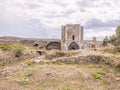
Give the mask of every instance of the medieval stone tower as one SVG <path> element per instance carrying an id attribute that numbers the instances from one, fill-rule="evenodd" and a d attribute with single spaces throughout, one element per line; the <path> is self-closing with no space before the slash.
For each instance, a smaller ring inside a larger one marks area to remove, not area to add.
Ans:
<path id="1" fill-rule="evenodd" d="M 75 50 L 80 49 L 80 42 L 83 41 L 83 26 L 80 26 L 80 24 L 68 24 L 66 25 L 61 27 L 61 49 L 62 51 Z"/>

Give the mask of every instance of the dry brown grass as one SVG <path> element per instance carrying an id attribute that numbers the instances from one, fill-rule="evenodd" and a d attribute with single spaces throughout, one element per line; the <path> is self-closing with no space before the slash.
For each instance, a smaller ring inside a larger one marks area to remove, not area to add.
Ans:
<path id="1" fill-rule="evenodd" d="M 51 60 L 57 58 L 63 57 L 67 55 L 67 53 L 65 52 L 60 51 L 56 50 L 51 50 L 53 51 L 48 51 L 46 57 L 46 59 Z"/>
<path id="2" fill-rule="evenodd" d="M 107 66 L 102 66 L 98 64 L 85 64 L 81 63 L 83 64 L 64 64 L 60 65 L 56 64 L 49 64 L 51 65 L 45 64 L 43 65 L 39 64 L 35 64 L 31 66 L 25 66 L 25 67 L 20 64 L 13 66 L 7 68 L 10 68 L 9 71 L 14 73 L 10 73 L 12 74 L 8 73 L 7 75 L 3 76 L 1 76 L 0 83 L 0 88 L 4 90 L 15 90 L 13 89 L 22 90 L 20 89 L 25 90 L 119 90 L 120 86 L 119 85 L 119 81 L 118 81 L 115 79 L 119 77 L 115 75 L 119 74 L 114 73 L 114 69 Z M 97 73 L 100 75 L 100 79 L 97 79 L 92 76 L 94 74 L 92 73 Z M 15 71 L 13 72 L 13 69 L 15 69 Z M 24 64 L 23 61 L 22 64 Z"/>

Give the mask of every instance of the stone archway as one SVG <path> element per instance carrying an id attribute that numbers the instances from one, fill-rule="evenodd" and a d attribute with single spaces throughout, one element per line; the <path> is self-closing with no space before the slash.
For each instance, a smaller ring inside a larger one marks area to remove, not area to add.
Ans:
<path id="1" fill-rule="evenodd" d="M 60 50 L 61 48 L 61 43 L 59 42 L 51 42 L 47 44 L 46 47 L 47 50 L 52 50 L 53 49 Z"/>
<path id="2" fill-rule="evenodd" d="M 79 45 L 77 43 L 73 42 L 69 45 L 68 50 L 78 50 L 79 49 Z"/>

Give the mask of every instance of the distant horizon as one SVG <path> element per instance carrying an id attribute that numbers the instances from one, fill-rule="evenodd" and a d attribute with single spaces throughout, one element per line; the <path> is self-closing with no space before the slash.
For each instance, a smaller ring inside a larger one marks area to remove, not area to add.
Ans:
<path id="1" fill-rule="evenodd" d="M 28 37 L 24 37 L 12 36 L 0 36 L 0 38 L 5 37 L 10 38 L 8 37 L 15 38 L 19 38 L 32 39 L 41 39 L 45 40 L 49 39 L 60 40 L 62 39 L 60 38 L 41 38 L 37 37 L 39 38 L 33 37 L 34 38 Z M 83 40 L 94 40 L 92 38 L 94 37 L 89 38 L 91 39 L 84 39 L 83 37 Z M 96 39 L 99 41 L 103 41 L 104 40 L 100 40 Z"/>

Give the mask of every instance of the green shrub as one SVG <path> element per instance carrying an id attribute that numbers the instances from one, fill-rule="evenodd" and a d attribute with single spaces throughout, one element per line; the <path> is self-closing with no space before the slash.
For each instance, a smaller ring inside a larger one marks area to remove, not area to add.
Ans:
<path id="1" fill-rule="evenodd" d="M 96 79 L 100 79 L 100 74 L 96 73 L 93 73 L 92 76 Z"/>
<path id="2" fill-rule="evenodd" d="M 102 70 L 100 70 L 96 72 L 91 75 L 96 79 L 100 79 L 101 77 L 101 75 L 106 75 L 106 72 Z"/>
<path id="3" fill-rule="evenodd" d="M 75 54 L 75 52 L 74 51 L 70 51 L 69 54 L 70 56 L 74 56 Z"/>

